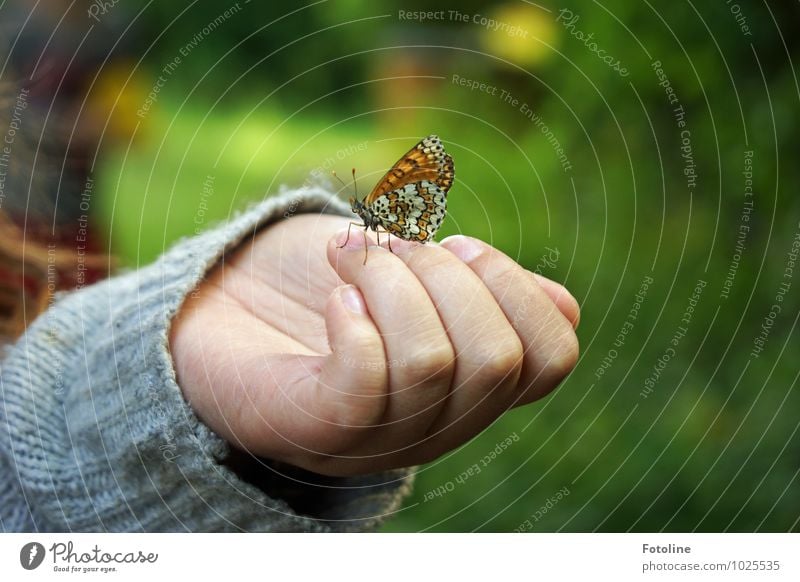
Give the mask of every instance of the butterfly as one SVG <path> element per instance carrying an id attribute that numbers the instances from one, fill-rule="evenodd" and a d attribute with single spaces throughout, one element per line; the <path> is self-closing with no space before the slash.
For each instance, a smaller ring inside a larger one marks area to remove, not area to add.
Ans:
<path id="1" fill-rule="evenodd" d="M 454 165 L 452 157 L 446 153 L 438 136 L 433 134 L 424 138 L 396 162 L 363 200 L 358 200 L 357 195 L 350 198 L 351 210 L 362 220 L 363 224 L 351 223 L 348 229 L 348 235 L 342 247 L 346 245 L 350 234 L 350 226 L 364 227 L 364 237 L 370 228 L 378 234 L 378 245 L 380 240 L 379 226 L 389 235 L 388 247 L 391 252 L 391 235 L 406 240 L 425 243 L 434 238 L 446 215 L 446 196 L 454 181 Z M 355 185 L 355 169 L 353 169 L 353 180 Z M 365 243 L 365 265 L 367 259 Z"/>

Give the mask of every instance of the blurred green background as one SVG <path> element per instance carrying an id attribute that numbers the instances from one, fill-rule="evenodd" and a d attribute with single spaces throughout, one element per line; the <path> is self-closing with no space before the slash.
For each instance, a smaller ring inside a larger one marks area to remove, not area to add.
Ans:
<path id="1" fill-rule="evenodd" d="M 798 194 L 798 79 L 791 60 L 797 58 L 799 4 L 598 2 L 461 2 L 457 8 L 441 3 L 341 1 L 298 4 L 195 2 L 185 5 L 115 6 L 107 16 L 133 43 L 92 88 L 96 99 L 114 102 L 95 171 L 102 221 L 109 225 L 108 244 L 131 268 L 151 261 L 173 242 L 287 186 L 301 187 L 315 169 L 359 170 L 362 192 L 421 136 L 437 132 L 456 161 L 456 182 L 449 196 L 449 215 L 439 237 L 461 232 L 488 240 L 524 265 L 566 285 L 582 304 L 580 364 L 558 391 L 544 401 L 510 412 L 469 444 L 419 471 L 414 495 L 385 531 L 774 531 L 797 530 L 800 515 L 798 409 L 798 279 L 785 276 L 800 217 Z M 682 320 L 699 281 L 702 289 L 688 325 Z M 788 284 L 777 318 L 768 317 L 783 282 Z M 752 151 L 752 197 L 746 194 L 746 154 Z M 752 354 L 766 317 L 769 331 L 761 354 Z M 161 75 L 163 82 L 148 111 L 140 111 Z M 413 11 L 443 11 L 423 21 Z M 213 196 L 202 192 L 209 175 L 213 178 Z M 487 85 L 472 90 L 457 79 Z M 165 74 L 177 55 L 182 61 Z"/>

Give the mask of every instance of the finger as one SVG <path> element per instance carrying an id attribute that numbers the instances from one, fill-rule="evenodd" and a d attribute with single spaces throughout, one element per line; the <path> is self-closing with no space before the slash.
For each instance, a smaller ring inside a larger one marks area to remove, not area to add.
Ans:
<path id="1" fill-rule="evenodd" d="M 434 422 L 417 444 L 419 449 L 442 452 L 479 433 L 504 411 L 519 380 L 523 359 L 523 346 L 517 334 L 489 290 L 475 273 L 462 261 L 451 252 L 437 245 L 420 245 L 402 241 L 393 243 L 397 256 L 402 259 L 422 284 L 436 307 L 455 351 L 456 363 L 451 391 Z"/>
<path id="2" fill-rule="evenodd" d="M 572 325 L 556 306 L 542 287 L 521 266 L 501 252 L 477 239 L 459 235 L 447 239 L 440 244 L 451 251 L 464 261 L 484 282 L 517 332 L 522 342 L 525 353 L 519 394 L 514 400 L 514 404 L 524 404 L 540 398 L 550 392 L 576 365 L 578 354 L 578 344 Z"/>
<path id="3" fill-rule="evenodd" d="M 331 352 L 324 360 L 313 389 L 308 391 L 304 400 L 298 402 L 317 423 L 320 431 L 318 451 L 329 454 L 346 450 L 356 442 L 366 429 L 378 426 L 384 414 L 388 400 L 388 375 L 383 341 L 377 328 L 370 318 L 365 301 L 358 289 L 351 285 L 344 285 L 334 291 L 326 306 L 326 326 Z M 313 366 L 315 358 L 307 358 Z"/>
<path id="4" fill-rule="evenodd" d="M 574 297 L 564 286 L 545 277 L 537 273 L 533 274 L 539 284 L 561 312 L 573 325 L 573 329 L 577 329 L 580 319 L 580 308 L 578 302 Z"/>
<path id="5" fill-rule="evenodd" d="M 387 425 L 398 423 L 405 435 L 416 434 L 425 430 L 438 410 L 438 404 L 446 398 L 453 375 L 454 355 L 449 339 L 435 308 L 422 284 L 398 257 L 370 241 L 366 263 L 363 236 L 350 235 L 347 247 L 337 248 L 345 242 L 345 231 L 328 243 L 328 257 L 333 267 L 344 281 L 356 285 L 364 296 L 370 314 L 383 338 L 391 393 L 384 420 Z M 394 435 L 400 434 L 395 427 L 390 431 Z"/>

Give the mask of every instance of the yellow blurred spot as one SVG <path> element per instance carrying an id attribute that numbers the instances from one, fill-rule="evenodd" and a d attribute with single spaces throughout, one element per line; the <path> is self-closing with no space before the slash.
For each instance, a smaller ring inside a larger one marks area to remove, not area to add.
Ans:
<path id="1" fill-rule="evenodd" d="M 103 133 L 103 140 L 126 142 L 131 138 L 140 119 L 137 115 L 137 110 L 147 95 L 148 87 L 143 74 L 137 71 L 131 75 L 133 64 L 121 61 L 106 65 L 100 73 L 88 97 L 84 113 L 84 122 L 91 125 L 91 130 L 98 134 Z"/>
<path id="2" fill-rule="evenodd" d="M 552 15 L 535 6 L 519 3 L 501 5 L 476 23 L 482 25 L 481 44 L 487 52 L 522 66 L 540 64 L 550 57 L 553 51 L 548 45 L 552 46 L 557 38 L 557 31 Z"/>

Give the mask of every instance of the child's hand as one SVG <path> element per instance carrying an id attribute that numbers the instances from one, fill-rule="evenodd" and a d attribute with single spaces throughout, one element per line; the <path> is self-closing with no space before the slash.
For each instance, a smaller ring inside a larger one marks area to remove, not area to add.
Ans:
<path id="1" fill-rule="evenodd" d="M 578 303 L 559 285 L 525 270 L 504 254 L 477 240 L 458 236 L 436 244 L 419 245 L 392 238 L 393 254 L 371 241 L 365 266 L 363 230 L 353 227 L 347 247 L 340 249 L 349 220 L 327 215 L 298 215 L 267 228 L 212 273 L 185 305 L 173 325 L 170 342 L 180 387 L 202 420 L 235 446 L 259 455 L 330 475 L 354 475 L 427 462 L 467 441 L 511 407 L 528 403 L 550 392 L 574 367 L 579 350 L 572 323 L 578 323 Z"/>

